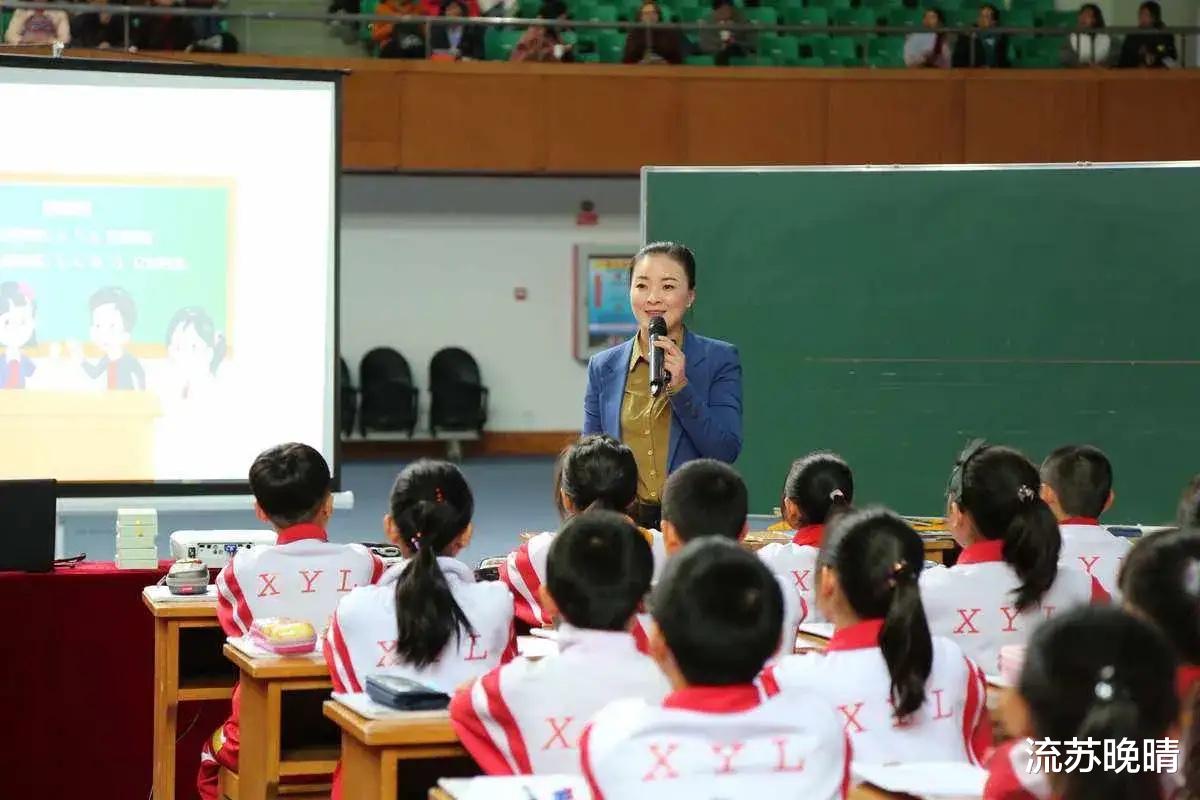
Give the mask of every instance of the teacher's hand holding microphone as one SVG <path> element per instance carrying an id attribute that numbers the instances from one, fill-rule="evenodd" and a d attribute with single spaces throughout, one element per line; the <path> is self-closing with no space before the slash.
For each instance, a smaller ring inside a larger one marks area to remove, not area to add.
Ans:
<path id="1" fill-rule="evenodd" d="M 655 243 L 644 246 L 630 262 L 630 303 L 638 324 L 637 336 L 590 358 L 584 406 L 583 434 L 604 433 L 619 439 L 633 450 L 639 471 L 639 525 L 657 528 L 660 522 L 662 488 L 668 474 L 692 459 L 711 458 L 733 463 L 742 446 L 741 367 L 737 349 L 730 343 L 693 334 L 683 324 L 684 315 L 695 301 L 696 262 L 691 249 L 677 243 Z"/>

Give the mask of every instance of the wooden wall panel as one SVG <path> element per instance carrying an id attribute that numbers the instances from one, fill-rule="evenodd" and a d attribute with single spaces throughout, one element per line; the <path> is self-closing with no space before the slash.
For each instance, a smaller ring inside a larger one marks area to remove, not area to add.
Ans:
<path id="1" fill-rule="evenodd" d="M 828 144 L 826 152 L 826 164 L 957 163 L 963 159 L 962 81 L 947 78 L 929 80 L 922 75 L 911 80 L 872 78 L 870 72 L 855 72 L 830 80 Z"/>
<path id="2" fill-rule="evenodd" d="M 1176 75 L 1131 75 L 1128 79 L 1103 81 L 1100 86 L 1101 126 L 1100 158 L 1107 161 L 1200 160 L 1200 78 L 1185 73 Z"/>
<path id="3" fill-rule="evenodd" d="M 686 133 L 682 158 L 687 165 L 761 165 L 822 164 L 825 160 L 828 102 L 828 87 L 824 81 L 794 79 L 794 72 L 786 79 L 774 76 L 759 80 L 729 79 L 729 70 L 718 70 L 715 76 L 684 80 L 682 118 Z"/>
<path id="4" fill-rule="evenodd" d="M 1036 76 L 1010 72 L 1001 77 L 991 75 L 965 81 L 964 158 L 967 163 L 1014 163 L 1099 161 L 1099 97 L 1096 81 L 1056 79 L 1057 73 L 1045 73 Z"/>
<path id="5" fill-rule="evenodd" d="M 401 96 L 404 77 L 401 73 L 386 71 L 354 71 L 343 79 L 342 128 L 343 165 L 362 170 L 393 170 L 401 161 Z"/>
<path id="6" fill-rule="evenodd" d="M 546 171 L 564 173 L 637 173 L 644 164 L 680 164 L 683 160 L 682 146 L 684 121 L 680 113 L 681 82 L 670 78 L 642 77 L 634 67 L 625 67 L 620 77 L 590 76 L 583 67 L 557 73 L 543 73 L 536 120 L 548 133 Z"/>

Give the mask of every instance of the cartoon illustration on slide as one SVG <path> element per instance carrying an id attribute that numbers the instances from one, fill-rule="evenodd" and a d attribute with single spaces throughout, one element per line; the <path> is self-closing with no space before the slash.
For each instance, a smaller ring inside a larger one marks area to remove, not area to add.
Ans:
<path id="1" fill-rule="evenodd" d="M 137 321 L 137 307 L 132 297 L 122 288 L 113 286 L 100 289 L 93 294 L 89 302 L 91 313 L 91 340 L 104 354 L 97 362 L 82 361 L 83 371 L 93 380 L 106 375 L 106 388 L 110 390 L 142 390 L 146 388 L 145 374 L 141 363 L 126 348 L 131 339 L 132 330 Z"/>
<path id="2" fill-rule="evenodd" d="M 3 362 L 0 371 L 0 389 L 23 389 L 27 379 L 32 376 L 36 368 L 34 362 L 22 352 L 23 348 L 33 343 L 36 323 L 36 305 L 32 289 L 26 284 L 13 281 L 0 283 L 0 344 L 3 348 Z"/>
<path id="3" fill-rule="evenodd" d="M 226 352 L 224 335 L 218 331 L 211 317 L 204 309 L 197 306 L 188 306 L 177 311 L 168 324 L 166 338 L 167 356 L 174 379 L 172 393 L 175 399 L 187 401 L 206 397 L 210 394 L 220 365 Z"/>

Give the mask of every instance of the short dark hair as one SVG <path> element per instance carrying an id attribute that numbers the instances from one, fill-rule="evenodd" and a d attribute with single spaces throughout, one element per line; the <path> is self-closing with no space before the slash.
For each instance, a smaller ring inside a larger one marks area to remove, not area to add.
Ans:
<path id="1" fill-rule="evenodd" d="M 1096 21 L 1096 28 L 1102 28 L 1106 27 L 1106 21 L 1102 9 L 1095 3 L 1088 2 L 1081 5 L 1079 12 L 1081 14 L 1085 11 L 1090 10 L 1093 14 Z"/>
<path id="2" fill-rule="evenodd" d="M 779 647 L 783 617 L 783 597 L 779 582 L 762 561 L 733 542 L 724 539 L 706 538 L 690 543 L 668 562 L 652 596 L 651 605 L 653 617 L 680 671 L 690 684 L 724 686 L 751 682 Z"/>
<path id="3" fill-rule="evenodd" d="M 831 517 L 849 510 L 854 496 L 853 474 L 849 466 L 838 454 L 825 451 L 815 451 L 793 462 L 784 484 L 783 497 L 793 501 L 798 507 L 806 524 L 825 524 Z"/>
<path id="4" fill-rule="evenodd" d="M 713 459 L 697 459 L 687 463 L 669 476 L 662 491 L 662 520 L 672 523 L 684 543 L 705 536 L 717 536 L 737 541 L 745 527 L 748 510 L 748 495 L 746 486 L 740 475 L 729 465 Z"/>
<path id="5" fill-rule="evenodd" d="M 1001 22 L 1001 12 L 997 5 L 990 2 L 986 2 L 980 5 L 980 11 L 987 9 L 991 9 L 994 21 L 998 26 Z"/>
<path id="6" fill-rule="evenodd" d="M 100 306 L 111 304 L 115 306 L 122 319 L 126 332 L 131 331 L 137 320 L 137 309 L 136 304 L 132 297 L 125 289 L 115 286 L 109 286 L 97 290 L 91 297 L 89 303 L 90 310 L 94 313 Z"/>
<path id="7" fill-rule="evenodd" d="M 566 622 L 578 628 L 613 631 L 624 630 L 648 591 L 653 573 L 653 556 L 647 540 L 625 516 L 611 511 L 591 511 L 572 517 L 554 538 L 549 550 L 546 569 L 546 587 Z"/>
<path id="8" fill-rule="evenodd" d="M 937 6 L 930 6 L 925 9 L 924 13 L 932 13 L 938 18 L 939 25 L 944 26 L 945 24 L 945 15 L 943 10 Z"/>
<path id="9" fill-rule="evenodd" d="M 636 459 L 631 449 L 611 436 L 604 434 L 592 434 L 583 437 L 569 448 L 562 458 L 560 483 L 562 491 L 571 501 L 576 512 L 605 509 L 622 512 L 627 512 L 637 499 L 638 475 Z"/>
<path id="10" fill-rule="evenodd" d="M 1200 615 L 1200 576 L 1200 528 L 1186 528 L 1161 531 L 1141 537 L 1122 560 L 1118 581 L 1125 603 L 1156 624 L 1167 636 L 1182 661 L 1191 664 L 1200 664 L 1200 627 L 1196 624 Z"/>
<path id="11" fill-rule="evenodd" d="M 1062 510 L 1069 516 L 1098 518 L 1103 511 L 1112 489 L 1113 475 L 1111 463 L 1105 454 L 1097 448 L 1089 445 L 1068 445 L 1055 449 L 1043 462 L 1040 469 L 1041 480 L 1056 492 Z"/>
<path id="12" fill-rule="evenodd" d="M 1144 9 L 1150 13 L 1156 27 L 1160 27 L 1163 25 L 1162 20 L 1162 11 L 1160 3 L 1153 0 L 1147 0 L 1139 5 L 1139 12 Z"/>
<path id="13" fill-rule="evenodd" d="M 676 262 L 684 269 L 689 289 L 695 289 L 696 271 L 696 261 L 693 251 L 685 245 L 676 242 L 664 241 L 651 243 L 644 246 L 634 255 L 629 264 L 629 272 L 631 280 L 634 267 L 645 258 L 651 255 L 662 255 Z"/>
<path id="14" fill-rule="evenodd" d="M 300 443 L 288 443 L 273 447 L 261 453 L 254 461 L 249 470 L 249 483 L 258 505 L 277 529 L 312 521 L 321 509 L 331 490 L 331 474 L 328 464 L 320 452 L 308 445 Z"/>

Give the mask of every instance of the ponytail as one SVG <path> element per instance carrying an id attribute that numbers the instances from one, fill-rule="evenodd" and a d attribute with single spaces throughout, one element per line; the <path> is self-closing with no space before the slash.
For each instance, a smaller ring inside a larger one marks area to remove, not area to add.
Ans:
<path id="1" fill-rule="evenodd" d="M 1104 667 L 1108 672 L 1102 674 L 1094 689 L 1098 696 L 1087 711 L 1078 729 L 1077 739 L 1115 742 L 1130 738 L 1143 727 L 1142 716 L 1137 705 L 1128 692 L 1114 682 L 1110 667 Z M 1088 772 L 1068 772 L 1064 778 L 1062 800 L 1091 800 L 1096 797 L 1108 800 L 1141 800 L 1158 797 L 1160 793 L 1159 775 L 1153 771 L 1135 772 L 1099 769 Z"/>
<path id="2" fill-rule="evenodd" d="M 396 655 L 417 668 L 428 666 L 439 658 L 453 636 L 459 642 L 465 629 L 469 636 L 476 632 L 454 597 L 437 560 L 469 525 L 473 511 L 473 497 L 459 469 L 446 462 L 420 460 L 411 464 L 401 472 L 392 491 L 391 504 L 392 519 L 402 538 L 414 553 L 397 580 L 394 594 L 397 631 Z"/>
<path id="3" fill-rule="evenodd" d="M 925 702 L 925 686 L 932 671 L 933 645 L 919 589 L 919 575 L 924 563 L 923 545 L 918 534 L 894 513 L 881 509 L 871 509 L 842 516 L 825 534 L 818 563 L 831 568 L 837 573 L 842 591 L 855 614 L 864 619 L 884 619 L 878 642 L 891 679 L 890 695 L 896 719 L 902 719 L 916 712 Z"/>
<path id="4" fill-rule="evenodd" d="M 638 481 L 637 463 L 631 449 L 610 436 L 598 434 L 583 437 L 566 452 L 562 460 L 561 490 L 571 501 L 576 513 L 586 510 L 607 510 L 625 514 L 630 511 L 637 497 Z"/>
<path id="5" fill-rule="evenodd" d="M 839 455 L 830 452 L 817 451 L 793 462 L 785 481 L 783 493 L 784 498 L 792 500 L 800 510 L 804 524 L 815 525 L 828 523 L 838 516 L 851 510 L 854 491 L 853 475 L 849 466 Z"/>
<path id="6" fill-rule="evenodd" d="M 1003 540 L 1003 560 L 1013 569 L 1021 583 L 1014 593 L 1014 604 L 1019 612 L 1027 611 L 1040 603 L 1056 579 L 1062 541 L 1057 521 L 1049 507 L 1040 497 L 1041 480 L 1037 469 L 1024 455 L 1008 447 L 989 446 L 978 440 L 971 444 L 960 458 L 950 484 L 950 498 L 969 514 L 978 534 L 987 540 Z"/>

